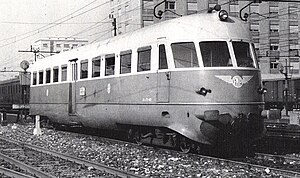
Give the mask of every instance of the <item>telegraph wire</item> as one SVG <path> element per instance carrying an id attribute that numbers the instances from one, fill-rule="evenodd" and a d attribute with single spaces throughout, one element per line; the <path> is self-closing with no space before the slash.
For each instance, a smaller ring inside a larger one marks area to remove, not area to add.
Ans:
<path id="1" fill-rule="evenodd" d="M 107 1 L 103 3 L 90 9 L 89 9 L 74 16 L 72 16 L 71 15 L 72 15 L 77 12 L 89 5 L 89 4 L 64 17 L 57 20 L 55 22 L 59 21 L 63 19 L 64 19 L 64 20 L 55 24 L 51 25 L 51 23 L 35 30 L 28 32 L 18 36 L 25 36 L 23 35 L 29 34 L 35 32 L 35 33 L 24 37 L 13 42 L 7 43 L 3 45 L 0 46 L 0 48 L 3 47 L 10 45 L 28 38 L 40 33 L 56 26 L 62 24 L 62 23 L 77 17 L 93 10 L 102 6 L 106 4 L 111 1 Z M 17 36 L 15 36 L 13 37 L 2 40 L 0 40 L 1 41 L 8 40 L 6 39 L 16 38 Z M 66 19 L 66 17 L 69 17 L 70 15 L 72 17 Z M 99 1 L 97 0 L 96 0 L 92 2 Z"/>

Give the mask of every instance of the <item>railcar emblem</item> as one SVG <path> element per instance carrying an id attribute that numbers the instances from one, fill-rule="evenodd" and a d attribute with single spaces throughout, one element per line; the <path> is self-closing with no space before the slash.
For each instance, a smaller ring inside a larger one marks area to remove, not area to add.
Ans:
<path id="1" fill-rule="evenodd" d="M 216 75 L 216 77 L 228 83 L 233 85 L 234 87 L 239 88 L 240 88 L 245 84 L 250 81 L 253 77 L 254 76 L 233 76 L 233 77 L 229 75 Z"/>

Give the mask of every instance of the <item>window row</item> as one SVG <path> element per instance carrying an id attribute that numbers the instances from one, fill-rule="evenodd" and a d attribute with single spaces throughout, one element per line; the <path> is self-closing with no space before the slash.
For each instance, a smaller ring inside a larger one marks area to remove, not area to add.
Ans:
<path id="1" fill-rule="evenodd" d="M 7 94 L 21 93 L 21 86 L 17 84 L 13 84 L 13 85 L 4 86 L 0 87 L 0 94 L 4 95 Z"/>
<path id="2" fill-rule="evenodd" d="M 162 44 L 158 46 L 158 69 L 168 69 L 170 64 L 168 62 L 173 64 L 175 68 L 187 68 L 200 67 L 200 62 L 203 63 L 203 67 L 249 67 L 254 68 L 258 67 L 255 55 L 254 46 L 247 42 L 235 41 L 230 43 L 225 41 L 205 41 L 199 42 L 197 48 L 194 42 L 188 42 L 172 43 L 170 46 L 170 56 L 172 53 L 173 60 L 167 60 L 167 56 L 166 46 Z M 113 53 L 95 57 L 90 60 L 86 59 L 78 62 L 78 59 L 69 60 L 73 62 L 70 70 L 68 71 L 72 72 L 72 80 L 77 80 L 77 73 L 80 79 L 85 79 L 91 76 L 92 78 L 96 77 L 109 76 L 119 74 L 125 74 L 132 73 L 133 55 L 132 50 L 125 50 L 116 55 Z M 52 69 L 41 70 L 39 71 L 33 72 L 33 85 L 40 84 L 54 83 L 60 81 L 67 81 L 67 64 L 66 64 L 59 67 L 57 66 Z M 137 49 L 135 56 L 137 55 L 134 68 L 135 68 L 135 72 L 151 71 L 151 54 L 153 55 L 151 46 L 145 46 Z M 200 49 L 200 54 L 201 58 L 200 61 L 197 53 L 198 49 Z M 230 54 L 230 46 L 233 50 L 234 54 Z M 118 61 L 116 61 L 116 56 L 119 56 Z M 117 63 L 119 66 L 116 68 Z"/>

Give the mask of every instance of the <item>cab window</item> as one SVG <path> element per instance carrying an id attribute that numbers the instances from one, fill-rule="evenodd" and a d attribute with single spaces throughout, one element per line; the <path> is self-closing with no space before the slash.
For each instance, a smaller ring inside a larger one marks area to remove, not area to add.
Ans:
<path id="1" fill-rule="evenodd" d="M 203 61 L 204 67 L 231 67 L 233 66 L 232 61 L 231 57 L 230 59 L 230 54 L 228 48 L 227 42 L 223 41 L 209 41 L 205 42 L 201 42 L 199 43 L 200 47 L 200 49 Z"/>
<path id="2" fill-rule="evenodd" d="M 193 42 L 185 42 L 181 43 L 172 43 L 171 46 L 175 64 L 176 69 L 177 68 L 184 68 L 199 67 L 199 65 L 196 51 L 195 46 Z"/>
<path id="3" fill-rule="evenodd" d="M 237 61 L 237 66 L 240 67 L 248 67 L 253 68 L 255 67 L 254 62 L 254 60 L 251 54 L 250 44 L 245 42 L 235 42 L 231 43 L 233 44 L 234 53 Z"/>

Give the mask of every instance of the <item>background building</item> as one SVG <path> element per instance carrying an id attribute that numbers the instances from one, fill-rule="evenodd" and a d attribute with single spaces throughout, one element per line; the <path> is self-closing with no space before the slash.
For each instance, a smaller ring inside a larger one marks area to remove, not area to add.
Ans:
<path id="1" fill-rule="evenodd" d="M 241 13 L 243 18 L 245 13 L 249 14 L 247 20 L 254 39 L 255 46 L 260 62 L 260 66 L 262 70 L 263 78 L 283 78 L 284 76 L 278 71 L 278 66 L 283 65 L 293 66 L 293 70 L 289 71 L 293 73 L 293 77 L 300 77 L 299 70 L 299 49 L 300 11 L 300 4 L 293 2 L 275 2 L 253 3 L 245 8 Z M 159 4 L 163 0 L 129 0 L 125 1 L 117 0 L 111 0 L 111 13 L 117 21 L 117 33 L 120 34 L 124 33 L 156 23 L 173 18 L 179 17 L 179 15 L 187 15 L 197 13 L 205 13 L 209 7 L 213 7 L 217 4 L 222 5 L 222 9 L 228 11 L 231 16 L 240 17 L 240 9 L 251 3 L 248 1 L 209 0 L 170 0 L 158 6 L 157 10 L 162 10 L 164 13 L 161 19 L 154 18 L 153 11 L 155 5 Z"/>
<path id="2" fill-rule="evenodd" d="M 71 37 L 51 37 L 47 38 L 43 38 L 38 40 L 32 45 L 33 49 L 41 51 L 46 51 L 50 53 L 42 53 L 43 56 L 47 56 L 52 55 L 56 53 L 66 51 L 82 46 L 86 45 L 88 42 L 88 40 L 84 39 L 75 38 Z"/>

